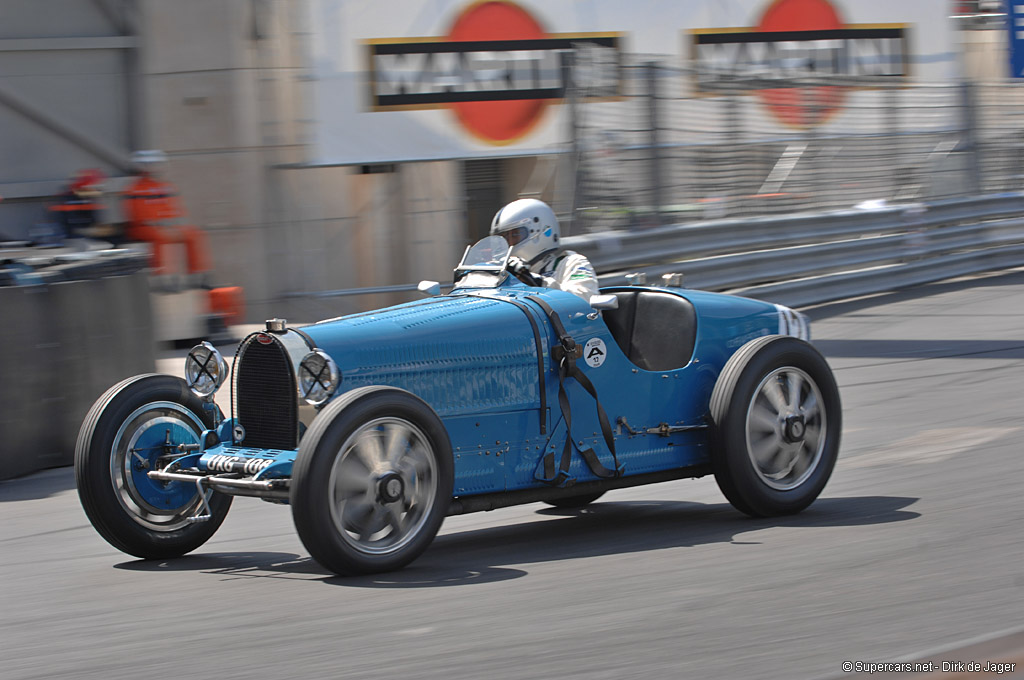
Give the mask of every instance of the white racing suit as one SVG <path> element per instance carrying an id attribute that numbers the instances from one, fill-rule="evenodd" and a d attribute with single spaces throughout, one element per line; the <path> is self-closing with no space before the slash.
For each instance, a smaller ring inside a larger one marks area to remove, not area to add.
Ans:
<path id="1" fill-rule="evenodd" d="M 572 293 L 580 297 L 589 304 L 591 296 L 599 294 L 598 283 L 594 269 L 586 257 L 573 251 L 566 250 L 560 253 L 553 253 L 530 267 L 530 272 L 542 280 L 544 287 L 561 290 Z"/>

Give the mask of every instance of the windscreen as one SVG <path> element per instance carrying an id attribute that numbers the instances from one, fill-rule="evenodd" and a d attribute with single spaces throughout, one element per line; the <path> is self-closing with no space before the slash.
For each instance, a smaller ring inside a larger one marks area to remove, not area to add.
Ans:
<path id="1" fill-rule="evenodd" d="M 458 268 L 463 271 L 476 270 L 499 271 L 505 268 L 511 247 L 503 237 L 496 235 L 492 235 L 483 238 L 467 250 Z"/>

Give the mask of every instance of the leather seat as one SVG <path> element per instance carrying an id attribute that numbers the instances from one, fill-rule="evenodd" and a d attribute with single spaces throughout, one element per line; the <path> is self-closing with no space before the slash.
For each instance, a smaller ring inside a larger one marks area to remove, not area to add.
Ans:
<path id="1" fill-rule="evenodd" d="M 613 337 L 626 356 L 638 367 L 650 371 L 665 371 L 683 367 L 690 362 L 694 348 L 696 332 L 696 317 L 692 304 L 686 299 L 671 293 L 656 291 L 627 289 L 602 291 L 607 294 L 613 294 L 620 300 L 618 309 L 603 311 L 603 318 Z"/>

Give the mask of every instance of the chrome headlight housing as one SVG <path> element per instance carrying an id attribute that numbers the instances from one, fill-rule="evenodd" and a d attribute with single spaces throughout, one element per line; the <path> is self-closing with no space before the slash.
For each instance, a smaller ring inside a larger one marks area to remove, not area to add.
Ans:
<path id="1" fill-rule="evenodd" d="M 298 366 L 298 385 L 300 396 L 309 404 L 313 406 L 319 406 L 325 403 L 334 394 L 341 382 L 340 372 L 336 364 L 327 353 L 319 349 L 315 349 L 305 355 Z"/>
<path id="2" fill-rule="evenodd" d="M 185 379 L 192 392 L 202 398 L 209 398 L 217 391 L 227 378 L 229 370 L 226 361 L 219 351 L 208 342 L 204 342 L 190 349 L 185 361 Z"/>

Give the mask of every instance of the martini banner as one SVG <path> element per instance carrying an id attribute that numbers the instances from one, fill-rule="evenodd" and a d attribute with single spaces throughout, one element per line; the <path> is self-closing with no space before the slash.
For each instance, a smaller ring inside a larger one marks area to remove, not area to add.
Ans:
<path id="1" fill-rule="evenodd" d="M 818 119 L 787 120 L 786 91 L 771 91 L 771 82 L 803 77 L 851 76 L 904 78 L 920 82 L 947 82 L 957 76 L 954 36 L 943 3 L 927 0 L 643 0 L 461 1 L 431 0 L 310 0 L 313 126 L 312 164 L 362 164 L 546 154 L 565 150 L 568 133 L 564 101 L 566 52 L 583 47 L 588 67 L 573 72 L 589 98 L 615 102 L 622 96 L 623 66 L 632 54 L 688 71 L 683 91 L 699 96 L 714 96 L 735 90 L 737 83 L 756 82 L 766 120 L 782 129 L 826 124 L 839 118 L 844 101 L 838 94 Z"/>

